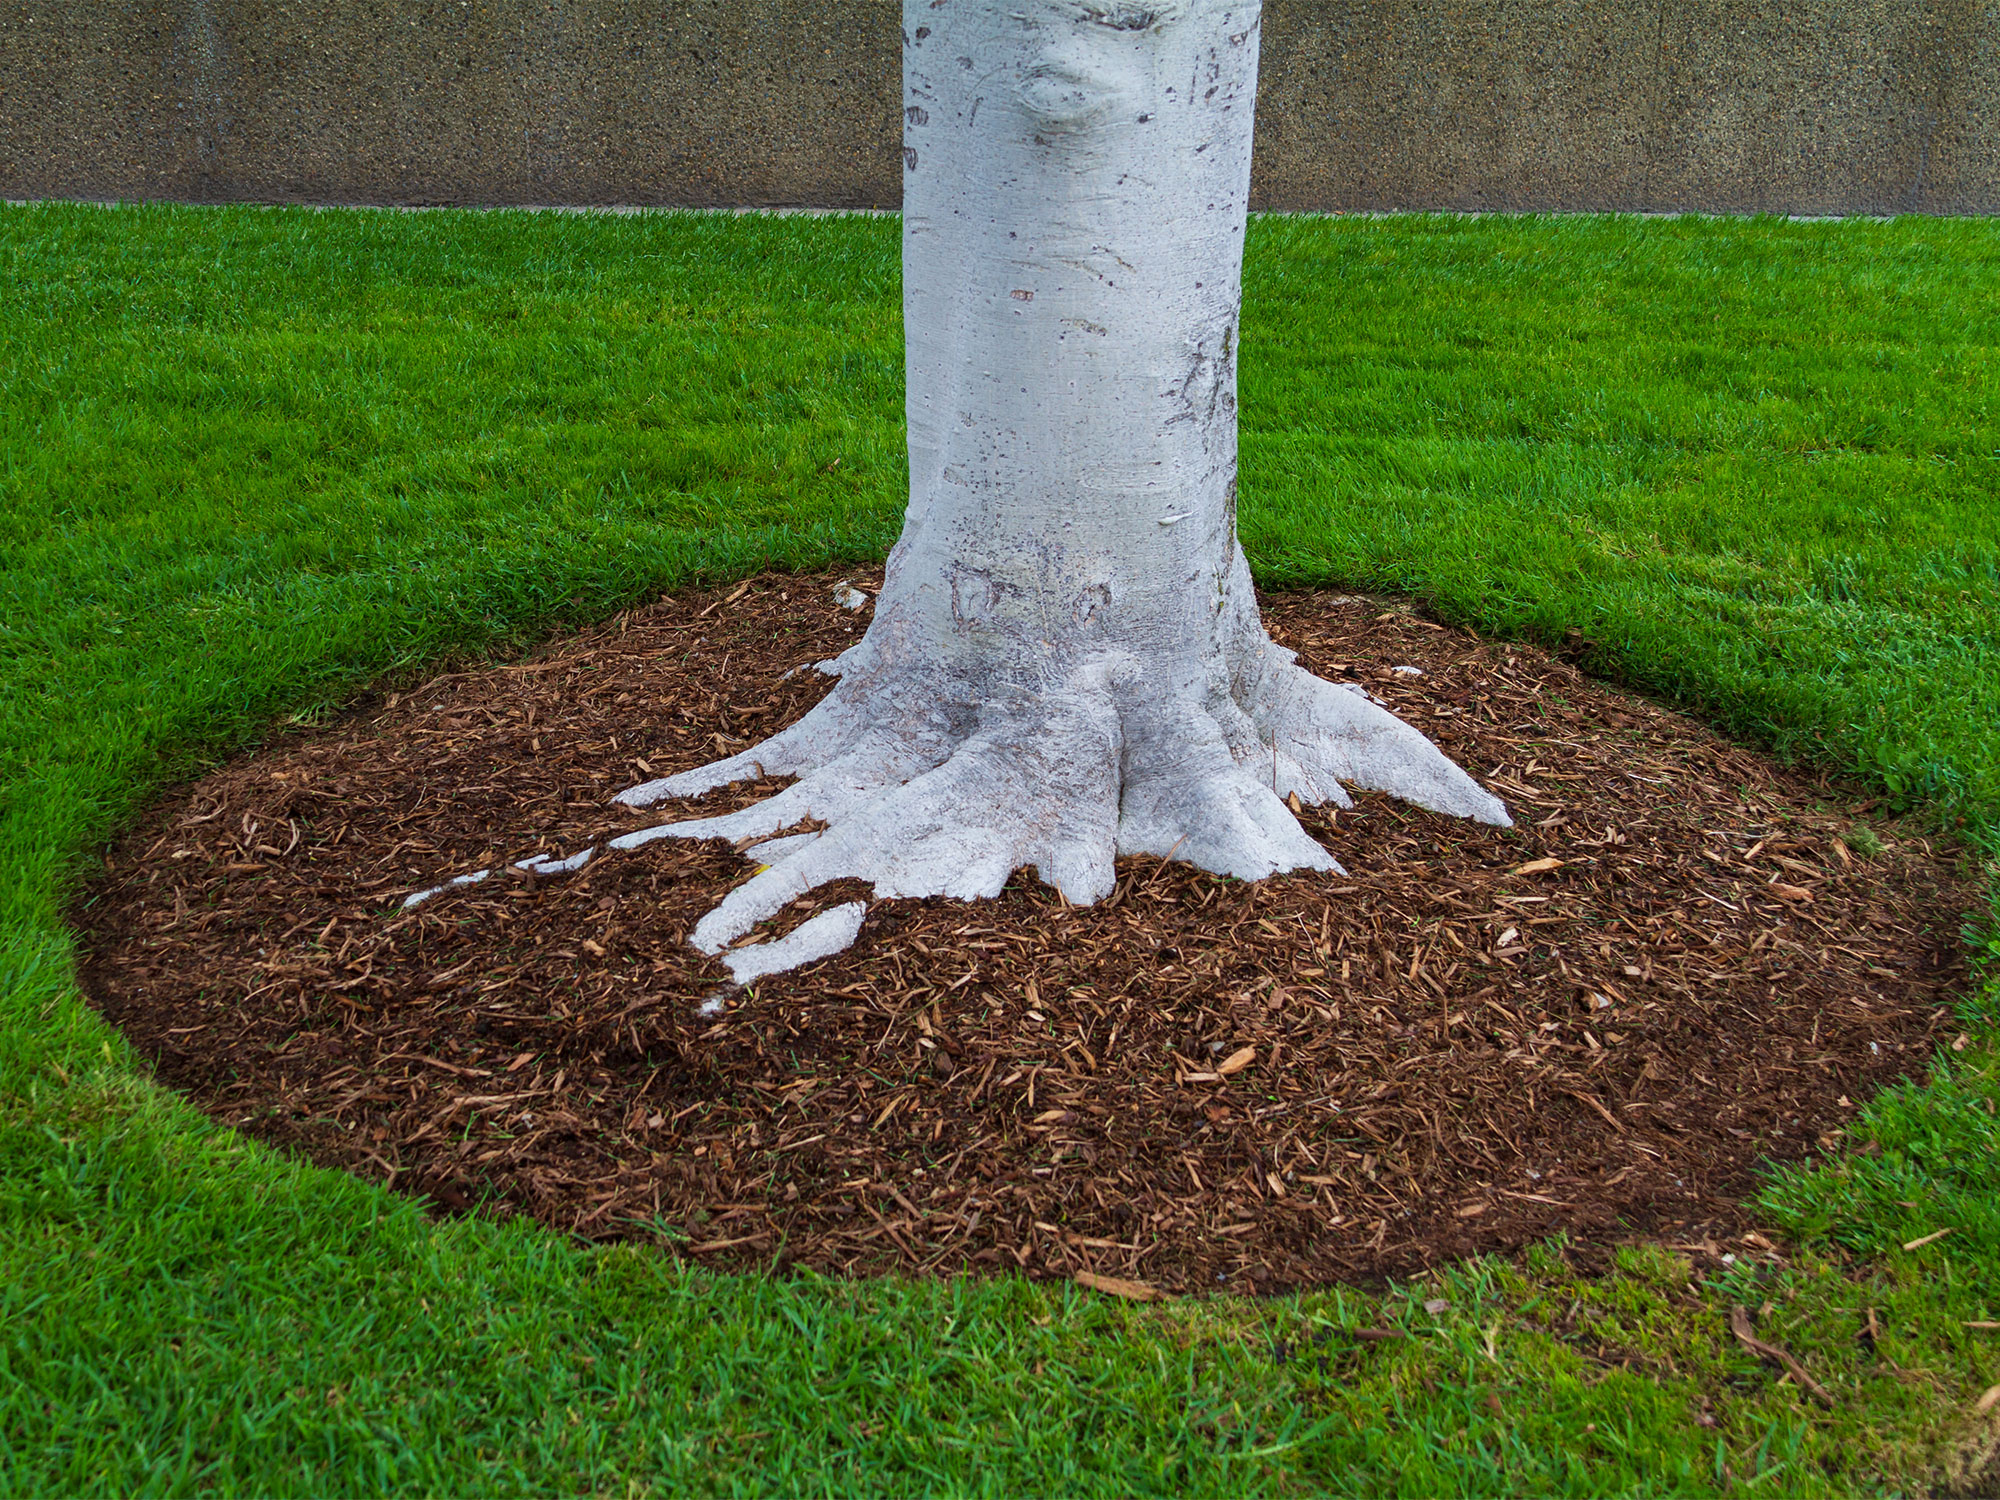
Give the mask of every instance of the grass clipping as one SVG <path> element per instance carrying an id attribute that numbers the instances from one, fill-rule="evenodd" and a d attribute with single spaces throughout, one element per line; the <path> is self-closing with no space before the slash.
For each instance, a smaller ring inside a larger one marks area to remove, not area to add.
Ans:
<path id="1" fill-rule="evenodd" d="M 1577 1244 L 1650 1237 L 1694 1245 L 1740 1226 L 1759 1163 L 1833 1147 L 1866 1092 L 1924 1071 L 1964 976 L 1955 926 L 1973 898 L 1942 853 L 1893 828 L 1888 843 L 1827 806 L 1832 793 L 1533 649 L 1485 643 L 1372 600 L 1306 593 L 1266 601 L 1273 634 L 1321 676 L 1363 684 L 1506 798 L 1520 826 L 1493 830 L 1374 797 L 1302 817 L 1353 874 L 1238 882 L 1152 859 L 1125 860 L 1112 898 L 1077 910 L 1024 873 L 995 902 L 876 902 L 853 949 L 725 996 L 722 967 L 686 946 L 686 932 L 748 865 L 728 846 L 662 841 L 558 879 L 511 871 L 399 912 L 402 895 L 457 872 L 580 847 L 682 808 L 626 815 L 607 801 L 621 787 L 741 748 L 805 711 L 827 680 L 788 669 L 835 654 L 864 626 L 827 577 L 772 577 L 666 600 L 516 665 L 454 674 L 358 708 L 335 726 L 286 738 L 175 793 L 115 849 L 79 911 L 92 999 L 198 1105 L 246 1132 L 460 1211 L 527 1214 L 582 1236 L 655 1238 L 710 1266 L 802 1263 L 831 1274 L 1027 1271 L 1130 1297 L 1221 1288 L 1267 1291 L 1394 1273 L 1567 1230 Z M 784 929 L 867 892 L 850 882 L 813 893 L 776 924 Z M 769 782 L 705 798 L 715 811 L 771 792 Z"/>

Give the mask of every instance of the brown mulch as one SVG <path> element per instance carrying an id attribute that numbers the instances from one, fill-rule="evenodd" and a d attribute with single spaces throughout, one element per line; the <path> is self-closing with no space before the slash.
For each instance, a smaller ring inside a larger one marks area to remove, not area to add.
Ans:
<path id="1" fill-rule="evenodd" d="M 1972 896 L 1943 855 L 1899 828 L 1872 859 L 1850 853 L 1829 791 L 1531 648 L 1487 643 L 1372 600 L 1299 593 L 1266 601 L 1273 632 L 1322 675 L 1361 681 L 1507 798 L 1520 827 L 1492 831 L 1374 797 L 1304 819 L 1353 873 L 1240 883 L 1150 859 L 1125 860 L 1114 897 L 1077 910 L 1024 874 L 996 902 L 880 902 L 851 951 L 738 994 L 722 1016 L 697 1015 L 726 978 L 684 935 L 749 866 L 726 846 L 663 841 L 560 879 L 502 875 L 399 911 L 413 887 L 689 812 L 611 810 L 613 790 L 735 749 L 795 718 L 829 685 L 787 669 L 837 652 L 865 622 L 832 604 L 832 577 L 780 577 L 668 599 L 515 665 L 454 674 L 362 706 L 332 728 L 288 737 L 181 790 L 115 849 L 78 910 L 92 999 L 200 1107 L 254 1135 L 457 1209 L 523 1213 L 590 1237 L 658 1237 L 712 1266 L 802 1262 L 836 1274 L 993 1269 L 1120 1278 L 1165 1290 L 1282 1288 L 1391 1273 L 1545 1237 L 1690 1239 L 1743 1229 L 1759 1163 L 1830 1147 L 1865 1094 L 1925 1069 L 1964 977 L 1955 929 Z M 851 885 L 820 892 L 785 922 L 860 893 Z M 716 795 L 702 809 L 769 793 L 768 785 Z"/>

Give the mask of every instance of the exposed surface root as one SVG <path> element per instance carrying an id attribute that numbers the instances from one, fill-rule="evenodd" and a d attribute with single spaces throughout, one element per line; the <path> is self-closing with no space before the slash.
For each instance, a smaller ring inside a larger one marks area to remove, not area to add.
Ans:
<path id="1" fill-rule="evenodd" d="M 1262 741 L 1274 747 L 1278 794 L 1297 794 L 1307 805 L 1347 805 L 1340 783 L 1389 794 L 1430 810 L 1504 827 L 1511 823 L 1502 801 L 1481 788 L 1428 739 L 1354 687 L 1324 681 L 1294 664 L 1289 658 L 1263 675 L 1249 712 Z"/>
<path id="2" fill-rule="evenodd" d="M 936 896 L 972 900 L 997 896 L 1017 868 L 1034 867 L 1073 904 L 1086 905 L 1109 893 L 1114 882 L 1112 853 L 1116 828 L 1115 726 L 1102 708 L 1094 714 L 1080 697 L 1047 722 L 1040 738 L 1024 745 L 1006 718 L 967 741 L 946 762 L 880 795 L 730 893 L 694 930 L 693 944 L 714 954 L 802 895 L 837 880 L 856 877 L 872 883 L 877 898 Z"/>
<path id="3" fill-rule="evenodd" d="M 1507 827 L 1506 808 L 1416 730 L 1356 689 L 1319 680 L 1246 619 L 1240 656 L 1250 661 L 1247 685 L 1200 702 L 1154 692 L 1152 675 L 1129 656 L 1107 651 L 1041 692 L 988 702 L 974 715 L 949 710 L 950 686 L 922 668 L 886 673 L 869 660 L 794 726 L 717 762 L 631 788 L 616 799 L 633 808 L 698 796 L 741 780 L 796 774 L 802 779 L 769 799 L 725 814 L 658 825 L 611 840 L 612 848 L 632 849 L 661 838 L 732 840 L 761 868 L 695 927 L 694 946 L 715 955 L 808 892 L 844 878 L 868 881 L 877 897 L 992 898 L 1017 869 L 1032 868 L 1072 905 L 1089 906 L 1112 892 L 1115 856 L 1155 855 L 1247 881 L 1298 870 L 1343 873 L 1338 861 L 1300 825 L 1295 808 L 1352 805 L 1342 781 L 1454 815 Z M 821 829 L 778 837 L 810 820 Z"/>
<path id="4" fill-rule="evenodd" d="M 745 985 L 772 974 L 782 973 L 828 957 L 848 947 L 857 935 L 867 910 L 865 903 L 853 902 L 832 908 L 805 921 L 781 939 L 741 949 L 723 958 L 737 984 Z"/>

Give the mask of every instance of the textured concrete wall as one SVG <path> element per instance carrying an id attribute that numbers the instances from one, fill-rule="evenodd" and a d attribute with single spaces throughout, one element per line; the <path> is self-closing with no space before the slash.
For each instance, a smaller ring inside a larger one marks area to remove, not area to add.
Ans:
<path id="1" fill-rule="evenodd" d="M 895 205 L 899 196 L 899 3 L 891 0 L 0 0 L 0 197 L 366 202 Z M 1264 208 L 1694 209 L 1812 213 L 2000 212 L 2000 0 L 1655 0 L 1645 7 L 1602 0 L 1268 0 L 1255 198 Z"/>
<path id="2" fill-rule="evenodd" d="M 1645 6 L 1606 0 L 1271 0 L 1258 188 L 1263 203 L 1292 207 L 1767 211 L 1771 213 L 2000 212 L 2000 4 L 1975 0 L 1656 0 Z"/>

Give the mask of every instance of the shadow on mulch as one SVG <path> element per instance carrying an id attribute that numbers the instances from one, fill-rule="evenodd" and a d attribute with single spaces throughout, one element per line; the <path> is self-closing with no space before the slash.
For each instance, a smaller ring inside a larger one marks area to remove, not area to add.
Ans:
<path id="1" fill-rule="evenodd" d="M 585 1236 L 658 1238 L 711 1266 L 803 1264 L 837 1275 L 995 1270 L 1118 1278 L 1165 1291 L 1281 1289 L 1397 1273 L 1550 1235 L 1697 1243 L 1745 1230 L 1758 1164 L 1835 1146 L 1857 1100 L 1897 1078 L 1922 1076 L 1964 979 L 1956 925 L 1972 894 L 1927 842 L 1899 831 L 1878 853 L 1801 778 L 1528 647 L 1492 645 L 1365 599 L 1301 593 L 1266 600 L 1272 632 L 1320 675 L 1363 683 L 1509 800 L 1518 828 L 1490 830 L 1367 795 L 1352 812 L 1305 811 L 1304 822 L 1352 872 L 1241 883 L 1151 859 L 1124 860 L 1114 897 L 1077 910 L 1024 874 L 995 902 L 880 902 L 850 952 L 738 993 L 713 1015 L 724 971 L 685 945 L 687 931 L 749 867 L 725 845 L 659 842 L 562 879 L 500 874 L 401 911 L 402 896 L 456 873 L 583 845 L 694 809 L 614 810 L 612 791 L 737 749 L 803 713 L 828 680 L 782 673 L 849 645 L 865 620 L 832 604 L 832 578 L 767 576 L 731 591 L 676 596 L 512 666 L 453 674 L 247 756 L 179 792 L 114 849 L 78 911 L 92 1001 L 201 1108 L 250 1134 L 462 1211 L 519 1212 Z M 859 893 L 852 885 L 814 894 L 784 925 Z M 704 812 L 770 792 L 768 785 L 715 794 Z"/>

